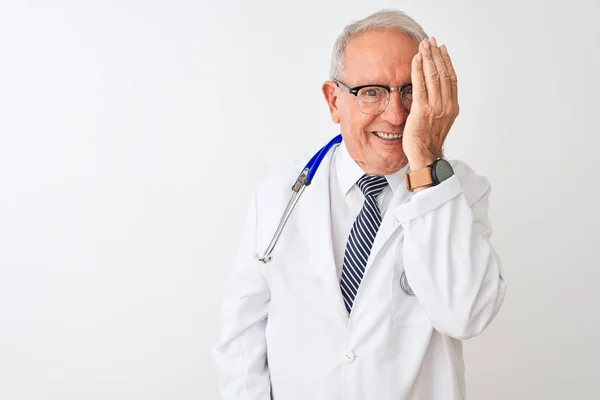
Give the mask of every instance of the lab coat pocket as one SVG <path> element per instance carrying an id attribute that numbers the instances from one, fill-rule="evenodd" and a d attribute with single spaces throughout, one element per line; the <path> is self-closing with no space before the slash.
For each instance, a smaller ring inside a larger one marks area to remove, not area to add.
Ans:
<path id="1" fill-rule="evenodd" d="M 395 326 L 404 326 L 418 324 L 428 322 L 428 319 L 419 301 L 412 293 L 409 282 L 404 274 L 404 270 L 403 261 L 401 256 L 401 252 L 396 252 L 393 266 L 392 293 L 392 300 L 391 311 L 393 322 Z"/>

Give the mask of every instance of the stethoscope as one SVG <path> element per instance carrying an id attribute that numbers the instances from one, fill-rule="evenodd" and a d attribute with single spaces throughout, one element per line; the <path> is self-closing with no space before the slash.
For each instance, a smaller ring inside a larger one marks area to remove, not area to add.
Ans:
<path id="1" fill-rule="evenodd" d="M 342 136 L 340 133 L 331 140 L 316 153 L 313 156 L 302 170 L 292 187 L 292 195 L 275 231 L 271 239 L 262 256 L 257 253 L 254 254 L 254 258 L 264 264 L 269 263 L 272 259 L 272 253 L 291 214 L 307 186 L 310 185 L 321 163 L 331 148 L 342 142 Z M 400 286 L 404 293 L 410 296 L 415 296 L 407 281 L 405 273 L 403 270 L 400 280 Z"/>

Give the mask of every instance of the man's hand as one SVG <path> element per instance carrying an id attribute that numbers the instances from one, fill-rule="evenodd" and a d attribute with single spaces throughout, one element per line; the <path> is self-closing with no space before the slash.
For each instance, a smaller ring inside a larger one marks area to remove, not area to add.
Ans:
<path id="1" fill-rule="evenodd" d="M 423 40 L 419 46 L 419 51 L 412 61 L 412 71 L 411 76 L 413 87 L 413 101 L 410 113 L 405 126 L 403 138 L 403 147 L 409 163 L 410 170 L 417 170 L 425 167 L 443 155 L 443 144 L 453 123 L 459 112 L 457 88 L 457 76 L 445 46 L 438 47 L 435 38 Z"/>

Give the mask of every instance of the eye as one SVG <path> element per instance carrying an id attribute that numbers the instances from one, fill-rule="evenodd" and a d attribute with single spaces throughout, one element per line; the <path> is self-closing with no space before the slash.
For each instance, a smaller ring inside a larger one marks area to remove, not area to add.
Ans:
<path id="1" fill-rule="evenodd" d="M 358 97 L 362 100 L 371 102 L 381 100 L 385 98 L 388 92 L 384 89 L 379 87 L 366 87 L 361 89 L 358 93 Z"/>

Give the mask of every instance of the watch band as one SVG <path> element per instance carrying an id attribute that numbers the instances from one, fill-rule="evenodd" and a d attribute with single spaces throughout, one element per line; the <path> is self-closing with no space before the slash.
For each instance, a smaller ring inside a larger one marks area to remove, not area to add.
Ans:
<path id="1" fill-rule="evenodd" d="M 407 173 L 405 179 L 407 190 L 412 191 L 416 188 L 433 185 L 433 180 L 431 172 L 431 167 L 429 166 L 418 170 L 412 171 Z"/>

